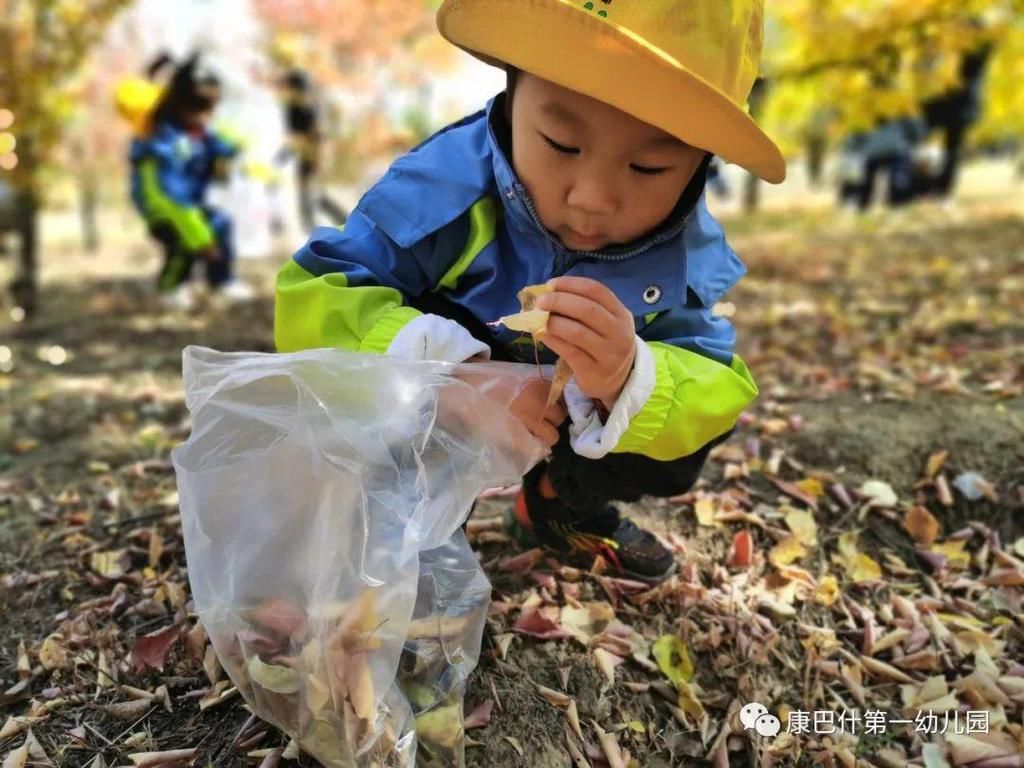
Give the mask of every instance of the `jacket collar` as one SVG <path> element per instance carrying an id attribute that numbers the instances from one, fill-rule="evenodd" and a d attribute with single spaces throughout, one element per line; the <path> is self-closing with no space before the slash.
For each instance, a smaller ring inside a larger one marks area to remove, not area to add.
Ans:
<path id="1" fill-rule="evenodd" d="M 507 220 L 521 230 L 548 241 L 558 257 L 572 261 L 579 259 L 591 259 L 599 261 L 621 261 L 642 254 L 659 245 L 680 238 L 704 191 L 710 155 L 705 158 L 673 210 L 663 223 L 651 232 L 627 244 L 616 245 L 592 252 L 580 252 L 569 249 L 552 233 L 544 227 L 537 214 L 534 204 L 525 187 L 518 178 L 509 160 L 511 149 L 511 133 L 505 115 L 505 92 L 489 100 L 486 107 L 488 142 L 491 150 L 494 178 L 503 203 Z"/>

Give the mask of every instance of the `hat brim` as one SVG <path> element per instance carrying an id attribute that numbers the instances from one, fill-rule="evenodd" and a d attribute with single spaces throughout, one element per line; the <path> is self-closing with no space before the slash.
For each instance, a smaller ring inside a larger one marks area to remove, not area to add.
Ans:
<path id="1" fill-rule="evenodd" d="M 460 2 L 446 1 L 437 14 L 438 29 L 446 39 L 482 61 L 497 66 L 510 65 L 608 104 L 661 129 L 690 145 L 709 151 L 771 183 L 782 183 L 787 172 L 781 151 L 748 114 L 724 94 L 663 51 L 628 31 L 587 11 L 558 0 L 476 0 Z"/>

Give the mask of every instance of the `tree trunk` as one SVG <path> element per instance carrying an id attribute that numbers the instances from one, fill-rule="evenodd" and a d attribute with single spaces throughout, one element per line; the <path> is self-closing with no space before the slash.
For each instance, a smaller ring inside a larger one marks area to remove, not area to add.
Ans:
<path id="1" fill-rule="evenodd" d="M 94 253 L 100 248 L 100 239 L 97 221 L 98 194 L 96 176 L 94 171 L 90 169 L 82 172 L 80 187 L 80 216 L 83 246 L 88 253 Z"/>
<path id="2" fill-rule="evenodd" d="M 756 211 L 758 207 L 760 199 L 760 179 L 753 174 L 748 172 L 744 190 L 744 210 L 749 213 Z"/>
<path id="3" fill-rule="evenodd" d="M 20 246 L 18 271 L 10 286 L 10 291 L 16 305 L 24 310 L 27 317 L 33 316 L 38 304 L 37 244 L 39 201 L 33 189 L 18 189 L 15 195 L 15 225 L 19 236 Z"/>

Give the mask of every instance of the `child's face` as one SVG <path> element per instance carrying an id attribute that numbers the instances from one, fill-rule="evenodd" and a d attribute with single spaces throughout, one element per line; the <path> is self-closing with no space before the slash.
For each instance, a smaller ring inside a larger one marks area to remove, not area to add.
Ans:
<path id="1" fill-rule="evenodd" d="M 627 243 L 653 230 L 670 214 L 706 153 L 683 143 L 667 133 L 606 104 L 527 73 L 519 73 L 512 108 L 513 164 L 518 175 L 530 194 L 543 225 L 572 250 L 595 251 L 610 245 Z"/>

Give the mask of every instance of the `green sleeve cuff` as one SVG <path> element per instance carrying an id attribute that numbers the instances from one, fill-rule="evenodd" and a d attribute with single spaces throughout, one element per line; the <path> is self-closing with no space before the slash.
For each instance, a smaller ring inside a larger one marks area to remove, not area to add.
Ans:
<path id="1" fill-rule="evenodd" d="M 631 421 L 628 429 L 612 452 L 619 453 L 638 453 L 660 461 L 674 460 L 694 453 L 711 441 L 733 428 L 740 413 L 757 397 L 758 391 L 749 371 L 740 357 L 734 355 L 731 366 L 726 366 L 697 353 L 667 344 L 655 342 L 648 345 L 655 360 L 655 384 L 647 403 Z"/>
<path id="2" fill-rule="evenodd" d="M 400 306 L 389 310 L 379 318 L 362 340 L 359 346 L 359 352 L 382 354 L 386 353 L 395 337 L 409 322 L 423 313 L 409 306 Z"/>

